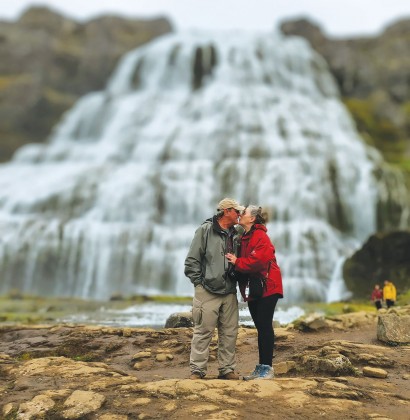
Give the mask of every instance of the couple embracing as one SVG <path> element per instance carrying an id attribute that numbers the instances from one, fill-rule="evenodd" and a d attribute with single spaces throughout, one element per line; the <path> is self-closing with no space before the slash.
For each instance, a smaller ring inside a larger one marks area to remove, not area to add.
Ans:
<path id="1" fill-rule="evenodd" d="M 190 359 L 191 379 L 202 379 L 206 376 L 209 353 L 209 347 L 215 328 L 218 328 L 218 358 L 220 379 L 239 379 L 236 369 L 235 352 L 239 318 L 236 286 L 238 282 L 242 297 L 248 302 L 249 310 L 258 333 L 259 362 L 251 374 L 242 378 L 245 380 L 273 378 L 272 362 L 274 345 L 273 316 L 278 299 L 283 297 L 281 272 L 275 258 L 275 249 L 267 234 L 266 220 L 260 207 L 252 205 L 246 207 L 242 206 L 234 199 L 226 198 L 219 202 L 216 214 L 201 225 L 196 231 L 185 261 L 185 274 L 191 281 L 195 288 L 192 310 L 194 325 Z M 253 298 L 247 294 L 249 279 L 253 274 L 265 280 L 261 298 Z M 238 224 L 243 227 L 244 233 L 242 238 L 234 227 Z"/>

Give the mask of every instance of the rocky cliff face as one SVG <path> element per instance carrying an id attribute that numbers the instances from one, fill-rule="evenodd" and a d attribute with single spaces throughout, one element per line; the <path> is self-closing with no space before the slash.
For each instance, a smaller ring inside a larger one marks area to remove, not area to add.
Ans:
<path id="1" fill-rule="evenodd" d="M 351 112 L 363 137 L 367 142 L 376 146 L 383 154 L 386 160 L 397 165 L 410 173 L 410 61 L 407 56 L 410 49 L 410 19 L 398 22 L 388 27 L 378 36 L 371 38 L 341 39 L 329 39 L 319 27 L 306 20 L 301 20 L 284 22 L 281 26 L 283 33 L 290 35 L 297 35 L 306 38 L 310 43 L 327 61 L 331 70 L 337 81 L 345 103 Z"/>
<path id="2" fill-rule="evenodd" d="M 329 39 L 318 26 L 306 20 L 289 21 L 281 24 L 283 34 L 302 36 L 324 57 L 337 81 L 343 99 L 356 122 L 358 130 L 366 142 L 375 146 L 381 151 L 387 161 L 404 171 L 410 183 L 410 62 L 408 52 L 410 48 L 410 19 L 397 22 L 388 27 L 379 36 L 372 38 L 342 39 Z M 410 288 L 410 233 L 405 231 L 386 234 L 379 234 L 371 236 L 361 249 L 344 263 L 343 274 L 347 287 L 357 297 L 367 298 L 375 283 L 383 284 L 384 280 L 389 278 L 397 285 L 399 292 Z M 392 216 L 395 212 L 394 205 L 379 209 L 379 214 L 387 212 Z"/>
<path id="3" fill-rule="evenodd" d="M 104 16 L 81 24 L 44 7 L 35 7 L 27 10 L 16 22 L 0 22 L 0 161 L 8 160 L 16 148 L 26 143 L 44 141 L 64 111 L 71 107 L 78 98 L 88 92 L 102 89 L 120 57 L 126 52 L 172 30 L 170 23 L 163 18 L 148 21 L 132 20 L 110 16 Z"/>
<path id="4" fill-rule="evenodd" d="M 16 22 L 0 22 L 0 161 L 8 160 L 16 148 L 26 143 L 44 141 L 59 118 L 79 97 L 88 92 L 102 89 L 119 58 L 125 52 L 172 30 L 170 23 L 165 19 L 144 21 L 105 16 L 85 23 L 79 23 L 41 6 L 27 10 Z M 379 36 L 372 38 L 342 39 L 329 39 L 319 27 L 306 20 L 284 22 L 281 29 L 285 34 L 305 37 L 319 53 L 325 57 L 338 83 L 345 102 L 356 121 L 359 130 L 365 140 L 379 148 L 387 160 L 410 172 L 410 63 L 407 56 L 410 46 L 410 20 L 404 20 L 391 25 Z"/>
<path id="5" fill-rule="evenodd" d="M 404 292 L 410 288 L 410 231 L 402 231 L 385 234 L 377 234 L 370 237 L 363 247 L 345 261 L 343 269 L 343 275 L 348 289 L 354 293 L 354 297 L 369 298 L 371 291 L 376 283 L 383 285 L 384 280 L 391 280 L 396 286 L 398 293 Z"/>

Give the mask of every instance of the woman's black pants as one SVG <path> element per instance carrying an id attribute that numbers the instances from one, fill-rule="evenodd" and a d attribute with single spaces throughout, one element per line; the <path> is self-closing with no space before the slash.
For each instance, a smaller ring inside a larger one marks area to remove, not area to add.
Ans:
<path id="1" fill-rule="evenodd" d="M 262 364 L 272 366 L 274 342 L 273 317 L 276 305 L 279 298 L 279 294 L 276 294 L 248 302 L 248 305 L 250 313 L 258 333 L 259 364 Z"/>

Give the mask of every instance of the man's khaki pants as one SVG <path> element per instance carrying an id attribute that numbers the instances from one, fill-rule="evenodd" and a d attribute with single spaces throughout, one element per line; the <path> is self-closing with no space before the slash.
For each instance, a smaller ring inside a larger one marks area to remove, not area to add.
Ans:
<path id="1" fill-rule="evenodd" d="M 224 375 L 235 370 L 236 365 L 235 356 L 235 351 L 239 319 L 237 294 L 219 295 L 213 294 L 204 289 L 202 285 L 195 286 L 195 295 L 193 301 L 193 311 L 194 331 L 191 345 L 190 364 L 191 372 L 199 373 L 202 377 L 206 375 L 209 352 L 209 346 L 216 327 L 218 328 L 218 352 L 219 374 Z"/>

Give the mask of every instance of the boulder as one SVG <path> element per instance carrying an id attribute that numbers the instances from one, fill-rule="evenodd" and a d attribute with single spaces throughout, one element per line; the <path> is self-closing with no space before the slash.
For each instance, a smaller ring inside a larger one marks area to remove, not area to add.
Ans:
<path id="1" fill-rule="evenodd" d="M 368 377 L 381 378 L 383 378 L 382 379 L 387 377 L 387 372 L 383 369 L 366 366 L 364 367 L 363 368 L 363 375 Z"/>
<path id="2" fill-rule="evenodd" d="M 400 315 L 394 312 L 390 312 L 379 316 L 378 320 L 377 331 L 377 339 L 386 343 L 394 345 L 401 344 L 410 344 L 410 315 Z"/>
<path id="3" fill-rule="evenodd" d="M 300 330 L 307 331 L 317 330 L 326 328 L 329 326 L 326 321 L 323 315 L 315 313 L 313 313 L 305 318 L 301 318 L 298 322 L 297 325 Z"/>
<path id="4" fill-rule="evenodd" d="M 37 418 L 44 418 L 47 412 L 51 410 L 55 405 L 54 401 L 50 398 L 44 395 L 37 395 L 30 401 L 20 404 L 18 412 L 17 417 L 22 420 L 29 420 Z"/>
<path id="5" fill-rule="evenodd" d="M 180 312 L 178 313 L 174 313 L 170 315 L 166 321 L 165 326 L 165 328 L 174 328 L 189 327 L 193 327 L 194 325 L 193 321 L 192 314 L 191 312 Z"/>
<path id="6" fill-rule="evenodd" d="M 106 400 L 106 396 L 93 392 L 89 391 L 75 390 L 72 394 L 65 402 L 63 406 L 68 408 L 62 413 L 63 418 L 68 419 L 76 419 L 83 418 L 89 414 L 99 410 Z"/>
<path id="7" fill-rule="evenodd" d="M 339 354 L 335 353 L 324 356 L 308 355 L 302 357 L 301 362 L 301 368 L 307 371 L 316 373 L 321 374 L 325 374 L 333 376 L 342 376 L 355 375 L 356 371 L 354 367 L 350 361 L 346 356 Z"/>
<path id="8" fill-rule="evenodd" d="M 275 375 L 282 375 L 287 373 L 292 370 L 295 370 L 296 368 L 296 362 L 292 361 L 285 361 L 273 365 Z"/>

